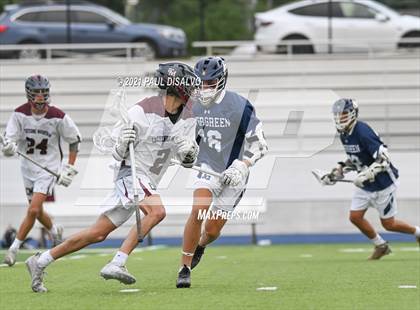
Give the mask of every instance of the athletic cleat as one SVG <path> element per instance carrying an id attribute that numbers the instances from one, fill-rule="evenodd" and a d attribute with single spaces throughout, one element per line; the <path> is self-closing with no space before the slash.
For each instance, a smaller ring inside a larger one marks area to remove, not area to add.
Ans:
<path id="1" fill-rule="evenodd" d="M 102 277 L 106 280 L 113 279 L 117 280 L 124 284 L 128 285 L 133 284 L 136 282 L 136 278 L 130 274 L 125 266 L 119 266 L 111 262 L 104 266 L 100 272 L 101 277 Z"/>
<path id="2" fill-rule="evenodd" d="M 198 245 L 197 248 L 196 248 L 192 259 L 191 268 L 192 269 L 198 265 L 205 250 L 205 247 Z"/>
<path id="3" fill-rule="evenodd" d="M 33 291 L 33 292 L 40 293 L 47 292 L 47 288 L 44 287 L 43 283 L 44 269 L 46 268 L 41 268 L 38 264 L 38 260 L 40 256 L 40 255 L 39 251 L 38 253 L 30 257 L 25 261 L 26 265 L 31 277 L 32 282 L 31 283 L 31 287 Z"/>
<path id="4" fill-rule="evenodd" d="M 16 251 L 9 249 L 6 253 L 5 257 L 4 258 L 3 263 L 6 264 L 10 267 L 14 265 L 16 261 L 16 259 L 17 251 Z"/>
<path id="5" fill-rule="evenodd" d="M 387 242 L 383 244 L 378 246 L 375 246 L 374 252 L 372 254 L 369 258 L 369 260 L 378 260 L 382 257 L 391 253 L 392 252 Z"/>
<path id="6" fill-rule="evenodd" d="M 183 265 L 178 274 L 176 285 L 177 288 L 189 288 L 191 285 L 191 270 L 188 266 L 184 265 Z"/>
<path id="7" fill-rule="evenodd" d="M 54 247 L 62 243 L 63 241 L 63 227 L 61 226 L 57 226 L 56 229 L 57 231 L 58 232 L 50 234 L 52 235 L 53 247 Z"/>

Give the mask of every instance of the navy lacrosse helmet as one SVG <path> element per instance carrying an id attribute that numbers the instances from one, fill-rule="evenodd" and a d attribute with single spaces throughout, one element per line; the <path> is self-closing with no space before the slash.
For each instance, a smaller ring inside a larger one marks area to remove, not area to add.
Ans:
<path id="1" fill-rule="evenodd" d="M 196 96 L 198 93 L 201 82 L 194 72 L 193 68 L 185 63 L 179 62 L 169 62 L 165 63 L 159 64 L 159 68 L 155 71 L 155 76 L 157 80 L 157 84 L 160 89 L 165 90 L 167 95 L 172 95 L 177 97 L 184 101 L 184 104 L 187 103 L 190 98 Z"/>
<path id="2" fill-rule="evenodd" d="M 196 64 L 194 69 L 196 74 L 202 81 L 202 87 L 200 95 L 200 101 L 202 105 L 207 106 L 214 102 L 219 96 L 225 88 L 228 76 L 228 72 L 225 60 L 221 57 L 209 56 L 211 57 L 204 57 L 198 60 Z"/>
<path id="3" fill-rule="evenodd" d="M 50 83 L 47 77 L 39 75 L 34 75 L 27 78 L 25 82 L 25 89 L 27 98 L 32 107 L 40 111 L 44 109 L 45 105 L 49 104 L 50 100 Z"/>
<path id="4" fill-rule="evenodd" d="M 346 98 L 341 98 L 334 103 L 332 109 L 333 114 L 336 127 L 339 132 L 345 132 L 350 131 L 356 122 L 358 115 L 358 106 L 355 100 Z"/>

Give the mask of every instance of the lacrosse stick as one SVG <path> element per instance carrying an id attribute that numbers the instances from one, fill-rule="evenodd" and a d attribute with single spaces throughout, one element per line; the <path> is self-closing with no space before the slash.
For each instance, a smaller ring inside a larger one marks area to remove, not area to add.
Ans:
<path id="1" fill-rule="evenodd" d="M 129 151 L 131 163 L 131 169 L 133 189 L 133 201 L 135 208 L 136 224 L 138 236 L 138 242 L 141 243 L 143 239 L 141 232 L 141 216 L 139 206 L 139 182 L 136 175 L 136 164 L 135 159 L 134 144 L 130 142 L 129 147 Z M 118 92 L 115 99 L 110 111 L 111 115 L 117 116 L 117 112 L 125 124 L 129 124 L 128 112 L 126 105 L 126 95 L 125 88 L 121 88 Z"/>
<path id="2" fill-rule="evenodd" d="M 311 172 L 317 180 L 318 182 L 322 184 L 322 180 L 321 180 L 324 175 L 329 174 L 318 169 L 315 169 L 311 171 Z M 344 179 L 333 179 L 333 181 L 338 182 L 349 183 L 353 183 L 353 181 L 352 180 Z"/>
<path id="3" fill-rule="evenodd" d="M 19 151 L 16 151 L 17 154 L 25 159 L 29 161 L 40 168 L 44 170 L 50 174 L 54 176 L 58 179 L 59 179 L 60 175 L 46 167 L 29 157 Z M 4 145 L 2 146 L 6 145 L 3 135 L 0 135 L 0 144 Z"/>
<path id="4" fill-rule="evenodd" d="M 174 164 L 183 166 L 185 168 L 192 169 L 201 172 L 205 174 L 211 175 L 217 178 L 221 178 L 221 174 L 205 168 L 199 166 L 185 167 L 180 161 L 175 159 L 171 159 L 171 164 Z"/>

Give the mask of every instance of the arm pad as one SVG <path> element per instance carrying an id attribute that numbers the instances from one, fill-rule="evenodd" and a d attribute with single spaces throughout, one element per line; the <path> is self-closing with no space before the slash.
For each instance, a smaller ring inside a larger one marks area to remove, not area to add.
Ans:
<path id="1" fill-rule="evenodd" d="M 390 159 L 387 147 L 386 146 L 382 144 L 379 148 L 373 155 L 375 162 L 380 163 L 384 168 L 385 171 L 389 166 L 390 164 Z"/>
<path id="2" fill-rule="evenodd" d="M 262 126 L 261 122 L 256 126 L 255 131 L 249 131 L 245 136 L 245 144 L 244 148 L 243 159 L 248 161 L 252 166 L 268 152 L 268 146 L 263 133 Z"/>

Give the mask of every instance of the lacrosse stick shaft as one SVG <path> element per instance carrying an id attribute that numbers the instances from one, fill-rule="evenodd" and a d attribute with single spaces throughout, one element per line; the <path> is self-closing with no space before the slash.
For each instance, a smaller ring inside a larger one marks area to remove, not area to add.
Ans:
<path id="1" fill-rule="evenodd" d="M 131 162 L 131 168 L 133 187 L 133 196 L 135 211 L 136 219 L 136 223 L 138 238 L 138 240 L 139 244 L 143 240 L 141 232 L 141 217 L 139 207 L 139 189 L 138 185 L 139 181 L 138 182 L 136 174 L 135 157 L 134 147 L 133 143 L 129 143 L 129 150 Z"/>
<path id="2" fill-rule="evenodd" d="M 344 179 L 338 180 L 337 179 L 334 181 L 338 182 L 349 183 L 353 183 L 353 181 L 352 180 L 348 180 Z"/>
<path id="3" fill-rule="evenodd" d="M 46 167 L 24 154 L 19 151 L 15 152 L 20 156 L 29 161 L 35 165 L 49 173 L 54 176 L 58 179 L 60 176 L 60 175 Z M 0 143 L 3 145 L 5 145 L 5 143 L 2 135 L 0 135 Z"/>
<path id="4" fill-rule="evenodd" d="M 197 166 L 192 166 L 191 168 L 187 167 L 190 169 L 192 169 L 201 172 L 205 174 L 208 174 L 218 178 L 221 178 L 221 174 L 205 168 Z M 171 163 L 174 164 L 183 166 L 181 162 L 175 159 L 171 159 Z"/>
<path id="5" fill-rule="evenodd" d="M 132 178 L 133 188 L 133 197 L 135 210 L 136 220 L 137 233 L 138 237 L 138 243 L 142 242 L 143 238 L 141 232 L 141 216 L 139 208 L 139 182 L 136 175 L 136 165 L 135 158 L 134 143 L 129 143 L 129 149 Z M 129 124 L 129 120 L 127 115 L 127 111 L 123 110 L 125 106 L 126 97 L 125 90 L 123 87 L 121 97 L 119 101 L 119 112 L 122 119 L 126 124 Z"/>

